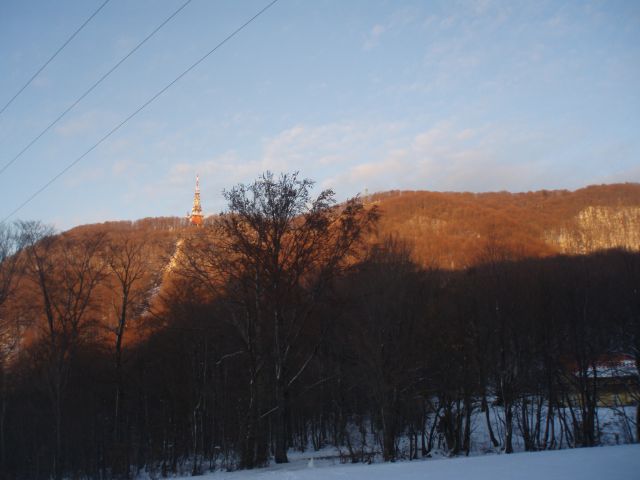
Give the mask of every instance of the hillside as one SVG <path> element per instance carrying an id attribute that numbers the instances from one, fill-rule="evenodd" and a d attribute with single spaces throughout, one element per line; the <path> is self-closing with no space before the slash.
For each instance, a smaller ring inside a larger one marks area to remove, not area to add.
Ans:
<path id="1" fill-rule="evenodd" d="M 363 198 L 366 207 L 379 209 L 380 215 L 378 228 L 369 238 L 370 243 L 379 242 L 390 236 L 403 240 L 411 247 L 414 261 L 423 266 L 459 270 L 489 261 L 518 260 L 532 257 L 537 258 L 563 254 L 587 254 L 600 250 L 624 248 L 640 252 L 640 184 L 616 184 L 587 187 L 573 192 L 565 190 L 518 193 L 500 192 L 485 193 L 410 191 L 380 192 Z M 171 259 L 179 249 L 180 240 L 194 230 L 183 217 L 158 217 L 129 221 L 114 221 L 79 226 L 63 233 L 63 237 L 85 238 L 97 233 L 107 235 L 111 240 L 128 239 L 132 244 L 144 242 L 147 269 L 142 282 L 146 302 L 152 302 L 158 292 L 169 285 Z M 135 322 L 134 328 L 128 329 L 125 335 L 127 341 L 146 337 L 147 322 Z M 100 294 L 105 298 L 112 298 L 112 288 L 107 288 Z"/>
<path id="2" fill-rule="evenodd" d="M 415 244 L 414 255 L 423 263 L 457 269 L 453 271 L 416 268 L 401 242 L 386 241 L 331 284 L 315 265 L 278 267 L 262 254 L 265 237 L 275 237 L 272 223 L 243 237 L 249 252 L 241 252 L 239 243 L 210 242 L 207 229 L 189 228 L 183 218 L 162 218 L 81 226 L 58 235 L 36 222 L 17 225 L 27 244 L 13 258 L 21 266 L 3 308 L 7 455 L 10 471 L 28 478 L 50 478 L 52 468 L 96 477 L 148 468 L 150 476 L 206 473 L 215 466 L 224 471 L 267 465 L 277 446 L 287 462 L 287 450 L 304 452 L 333 446 L 346 461 L 429 459 L 439 452 L 452 456 L 491 451 L 528 451 L 637 442 L 637 376 L 624 376 L 614 385 L 589 372 L 614 353 L 639 351 L 637 291 L 640 274 L 640 253 L 616 250 L 577 256 L 555 256 L 617 246 L 637 248 L 638 185 L 614 185 L 564 192 L 470 194 L 466 193 L 388 192 L 365 198 L 366 205 L 380 209 L 380 226 L 372 242 L 391 234 Z M 333 231 L 323 229 L 314 238 L 331 248 L 311 251 L 319 261 L 331 257 Z M 297 257 L 283 248 L 273 256 L 277 262 Z M 437 468 L 438 462 L 424 461 L 413 465 Z M 295 228 L 298 218 L 291 216 L 285 228 Z M 285 275 L 296 281 L 284 284 Z"/>
<path id="3" fill-rule="evenodd" d="M 616 184 L 587 187 L 573 192 L 564 190 L 517 193 L 500 192 L 492 193 L 465 193 L 414 191 L 395 191 L 374 194 L 365 198 L 366 204 L 377 205 L 381 213 L 378 236 L 394 235 L 406 240 L 413 246 L 415 258 L 420 264 L 455 269 L 462 268 L 482 262 L 489 255 L 507 258 L 537 257 L 558 254 L 581 254 L 612 248 L 640 249 L 640 184 Z"/>
<path id="4" fill-rule="evenodd" d="M 373 194 L 363 198 L 367 206 L 376 206 L 381 213 L 378 230 L 370 241 L 374 242 L 391 235 L 407 241 L 413 248 L 415 260 L 422 265 L 451 269 L 465 268 L 482 262 L 491 256 L 495 259 L 517 259 L 527 257 L 541 257 L 559 254 L 584 254 L 611 248 L 626 248 L 640 251 L 640 184 L 629 183 L 585 187 L 576 191 L 560 190 L 546 190 L 522 193 L 496 192 L 487 193 L 411 191 L 392 191 Z M 71 234 L 95 230 L 125 232 L 143 236 L 152 243 L 174 242 L 189 229 L 183 219 L 174 217 L 146 218 L 133 222 L 111 222 L 80 226 L 70 230 Z"/>

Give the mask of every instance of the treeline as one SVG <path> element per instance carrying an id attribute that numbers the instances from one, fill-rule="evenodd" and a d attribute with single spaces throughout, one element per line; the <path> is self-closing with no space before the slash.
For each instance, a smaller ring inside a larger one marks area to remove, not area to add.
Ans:
<path id="1" fill-rule="evenodd" d="M 436 448 L 454 455 L 468 453 L 473 447 L 474 420 L 485 419 L 486 442 L 510 454 L 518 437 L 527 451 L 600 444 L 602 427 L 598 420 L 600 389 L 596 366 L 602 355 L 628 353 L 640 359 L 640 253 L 613 251 L 588 256 L 524 259 L 496 237 L 483 246 L 481 265 L 461 271 L 425 269 L 412 261 L 411 246 L 391 237 L 372 245 L 366 243 L 379 214 L 355 200 L 336 206 L 331 190 L 311 197 L 312 183 L 295 175 L 265 175 L 250 186 L 240 185 L 227 192 L 228 210 L 207 228 L 189 230 L 177 244 L 150 245 L 147 239 L 130 231 L 108 234 L 98 229 L 74 235 L 57 235 L 39 223 L 23 223 L 3 230 L 0 254 L 0 318 L 2 327 L 0 449 L 3 475 L 8 478 L 42 478 L 72 476 L 131 478 L 144 469 L 163 476 L 181 472 L 199 474 L 214 468 L 255 468 L 273 461 L 287 462 L 287 451 L 337 447 L 348 461 L 426 457 Z M 639 438 L 638 426 L 631 418 L 630 442 Z M 629 395 L 637 395 L 637 385 L 629 384 Z M 164 258 L 162 269 L 153 259 Z"/>

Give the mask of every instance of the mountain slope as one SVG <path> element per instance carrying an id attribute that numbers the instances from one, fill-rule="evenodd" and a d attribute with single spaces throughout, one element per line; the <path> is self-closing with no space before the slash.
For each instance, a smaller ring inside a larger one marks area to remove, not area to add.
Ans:
<path id="1" fill-rule="evenodd" d="M 501 258 L 521 258 L 527 256 L 545 256 L 557 254 L 577 254 L 612 248 L 640 249 L 640 184 L 617 184 L 613 185 L 592 186 L 572 192 L 566 190 L 519 193 L 462 193 L 415 191 L 378 193 L 364 198 L 366 204 L 377 205 L 381 213 L 378 236 L 393 235 L 406 240 L 413 246 L 415 258 L 419 263 L 447 268 L 462 268 L 476 264 L 496 254 Z"/>
<path id="2" fill-rule="evenodd" d="M 627 183 L 585 187 L 575 191 L 560 190 L 519 193 L 500 192 L 480 193 L 462 192 L 396 191 L 378 193 L 362 198 L 367 206 L 376 206 L 381 213 L 377 233 L 370 238 L 372 242 L 379 241 L 387 236 L 395 236 L 412 245 L 415 260 L 422 265 L 451 269 L 465 268 L 492 259 L 502 260 L 565 254 L 585 254 L 604 249 L 617 248 L 640 250 L 640 184 Z M 175 242 L 191 228 L 184 219 L 170 217 L 144 219 L 133 222 L 114 222 L 76 227 L 70 233 L 95 230 L 120 232 L 127 231 L 134 235 L 141 235 L 152 243 Z"/>

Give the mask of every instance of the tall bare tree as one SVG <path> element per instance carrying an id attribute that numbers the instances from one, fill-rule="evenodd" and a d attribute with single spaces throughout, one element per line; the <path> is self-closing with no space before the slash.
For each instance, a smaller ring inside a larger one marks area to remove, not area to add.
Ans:
<path id="1" fill-rule="evenodd" d="M 411 395 L 416 395 L 416 373 L 421 365 L 420 347 L 425 345 L 421 329 L 425 321 L 425 298 L 429 295 L 426 277 L 411 260 L 411 250 L 409 245 L 389 237 L 383 243 L 372 248 L 365 261 L 358 266 L 351 281 L 352 286 L 348 293 L 353 303 L 354 310 L 351 314 L 351 321 L 345 321 L 346 326 L 344 336 L 345 348 L 352 349 L 357 360 L 358 377 L 362 378 L 372 399 L 374 418 L 380 423 L 382 454 L 386 462 L 397 459 L 397 440 L 402 431 L 402 417 L 408 413 Z"/>
<path id="2" fill-rule="evenodd" d="M 19 253 L 21 246 L 21 239 L 14 227 L 10 225 L 0 224 L 0 472 L 5 463 L 5 432 L 4 423 L 6 411 L 7 391 L 6 378 L 7 362 L 14 351 L 20 339 L 20 327 L 15 316 L 9 314 L 6 310 L 6 304 L 12 295 L 19 279 L 23 263 Z"/>
<path id="3" fill-rule="evenodd" d="M 325 190 L 312 198 L 313 181 L 299 178 L 297 173 L 275 176 L 268 171 L 251 185 L 239 185 L 224 193 L 229 210 L 220 216 L 214 227 L 215 243 L 201 252 L 206 258 L 192 258 L 190 265 L 202 273 L 205 265 L 215 266 L 214 271 L 226 278 L 224 292 L 241 309 L 236 311 L 236 322 L 247 346 L 247 353 L 252 356 L 251 397 L 246 431 L 247 435 L 244 451 L 249 455 L 242 460 L 246 467 L 260 461 L 251 452 L 257 450 L 251 437 L 260 417 L 274 414 L 275 460 L 279 463 L 287 462 L 287 419 L 289 390 L 308 366 L 317 349 L 313 345 L 304 351 L 300 348 L 309 331 L 310 318 L 334 279 L 358 251 L 360 243 L 377 218 L 376 209 L 366 209 L 357 198 L 336 206 L 333 190 Z M 266 379 L 273 390 L 272 405 L 261 399 L 259 375 L 267 361 L 270 366 Z M 205 275 L 210 285 L 216 284 L 210 275 Z M 259 404 L 267 411 L 255 411 Z"/>
<path id="4" fill-rule="evenodd" d="M 104 278 L 106 268 L 99 255 L 105 236 L 98 233 L 76 237 L 65 235 L 54 235 L 53 229 L 38 222 L 22 222 L 20 226 L 25 245 L 27 268 L 27 278 L 32 284 L 36 293 L 33 299 L 34 315 L 43 321 L 40 325 L 40 342 L 44 371 L 53 411 L 55 435 L 55 451 L 52 470 L 57 479 L 62 475 L 64 466 L 62 438 L 62 425 L 64 393 L 73 357 L 80 343 L 93 325 L 97 324 L 94 308 L 96 303 L 95 292 L 97 287 Z"/>
<path id="5" fill-rule="evenodd" d="M 158 279 L 159 271 L 151 272 L 149 245 L 144 238 L 126 233 L 121 233 L 109 237 L 104 250 L 104 260 L 107 267 L 108 279 L 107 284 L 112 292 L 112 313 L 107 316 L 110 320 L 106 326 L 109 331 L 113 336 L 114 346 L 114 362 L 116 387 L 115 392 L 113 425 L 114 433 L 114 440 L 117 445 L 120 441 L 120 433 L 121 413 L 124 395 L 123 368 L 123 342 L 131 320 L 140 315 L 148 305 L 150 294 Z"/>
<path id="6" fill-rule="evenodd" d="M 22 264 L 21 257 L 17 254 L 20 250 L 22 242 L 17 230 L 11 225 L 0 224 L 0 309 L 14 290 L 20 272 L 20 268 Z"/>

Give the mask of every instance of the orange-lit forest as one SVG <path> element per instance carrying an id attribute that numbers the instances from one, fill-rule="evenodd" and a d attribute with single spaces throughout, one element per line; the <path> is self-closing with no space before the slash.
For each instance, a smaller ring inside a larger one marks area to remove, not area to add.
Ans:
<path id="1" fill-rule="evenodd" d="M 619 247 L 638 249 L 640 242 L 640 184 L 617 184 L 587 187 L 573 192 L 562 190 L 519 193 L 498 192 L 494 193 L 464 193 L 413 191 L 402 192 L 398 191 L 375 194 L 364 199 L 367 204 L 378 205 L 382 213 L 379 228 L 380 235 L 397 235 L 411 243 L 415 260 L 422 265 L 451 269 L 462 269 L 481 263 L 487 244 L 500 243 L 502 249 L 513 258 L 541 257 L 563 253 L 589 253 L 597 250 Z M 594 210 L 595 219 L 579 215 Z"/>
<path id="2" fill-rule="evenodd" d="M 286 462 L 291 451 L 334 447 L 344 462 L 423 458 L 436 451 L 459 456 L 481 448 L 505 453 L 599 445 L 607 440 L 601 414 L 606 410 L 622 423 L 616 442 L 639 441 L 637 368 L 640 364 L 640 254 L 603 230 L 603 221 L 575 223 L 580 213 L 593 206 L 612 212 L 629 207 L 625 221 L 633 223 L 640 200 L 640 185 L 595 186 L 574 192 L 540 192 L 521 194 L 390 192 L 336 204 L 332 190 L 313 195 L 313 183 L 294 174 L 275 176 L 267 173 L 251 185 L 238 185 L 225 192 L 227 210 L 194 229 L 181 219 L 165 218 L 84 226 L 59 234 L 39 222 L 17 222 L 0 230 L 0 462 L 4 478 L 51 478 L 76 477 L 131 478 L 142 472 L 157 476 L 265 466 L 269 461 Z M 635 361 L 636 374 L 600 377 L 603 358 Z M 583 255 L 571 251 L 571 231 L 581 228 Z M 585 243 L 588 234 L 606 239 Z"/>

